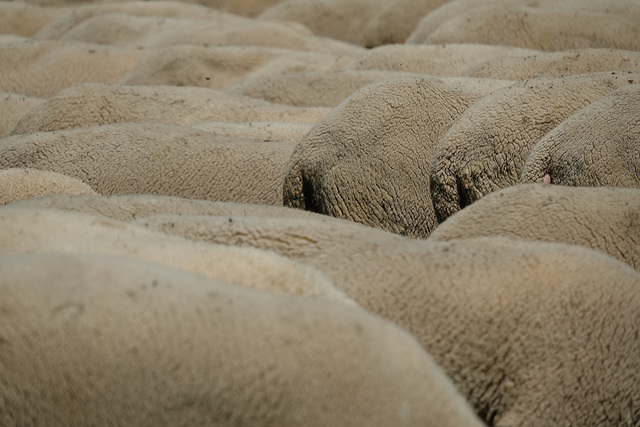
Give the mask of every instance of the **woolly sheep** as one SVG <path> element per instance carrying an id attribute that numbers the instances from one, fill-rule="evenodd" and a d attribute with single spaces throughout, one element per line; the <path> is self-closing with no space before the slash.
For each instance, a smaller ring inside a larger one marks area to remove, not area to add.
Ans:
<path id="1" fill-rule="evenodd" d="M 45 25 L 67 10 L 64 8 L 55 8 L 20 2 L 2 1 L 0 4 L 0 28 L 2 33 L 11 34 L 27 37 L 31 37 Z"/>
<path id="2" fill-rule="evenodd" d="M 316 72 L 299 73 L 282 75 L 265 75 L 246 79 L 226 89 L 226 92 L 238 95 L 242 95 L 265 100 L 273 103 L 289 105 L 300 107 L 326 107 L 333 108 L 361 88 L 375 82 L 396 78 L 416 77 L 419 75 L 401 72 L 372 70 L 360 71 Z"/>
<path id="3" fill-rule="evenodd" d="M 17 93 L 33 97 L 47 98 L 59 91 L 76 84 L 87 82 L 111 84 L 116 83 L 139 61 L 149 54 L 148 50 L 123 47 L 104 46 L 80 42 L 38 41 L 25 40 L 27 41 L 0 45 L 0 91 Z"/>
<path id="4" fill-rule="evenodd" d="M 640 85 L 632 84 L 615 91 L 572 115 L 543 138 L 534 146 L 523 168 L 521 182 L 542 182 L 546 180 L 554 184 L 576 186 L 608 186 L 640 188 L 640 123 L 638 119 L 640 112 Z"/>
<path id="5" fill-rule="evenodd" d="M 0 415 L 2 425 L 16 425 L 28 421 L 52 427 L 78 425 L 126 425 L 307 426 L 483 426 L 446 376 L 409 334 L 387 321 L 365 312 L 322 300 L 271 294 L 237 287 L 154 265 L 101 256 L 39 255 L 0 257 L 0 334 L 3 344 L 0 395 L 5 409 Z"/>
<path id="6" fill-rule="evenodd" d="M 0 168 L 24 167 L 58 172 L 84 181 L 100 194 L 160 194 L 199 199 L 282 205 L 282 184 L 287 162 L 297 143 L 285 142 L 257 142 L 252 140 L 227 138 L 190 128 L 154 123 L 125 123 L 9 137 L 0 140 Z"/>
<path id="7" fill-rule="evenodd" d="M 238 123 L 216 122 L 210 121 L 196 124 L 190 127 L 204 131 L 221 135 L 237 138 L 247 138 L 265 142 L 274 141 L 299 142 L 309 131 L 313 126 L 313 124 L 303 123 L 279 122 L 254 122 Z"/>
<path id="8" fill-rule="evenodd" d="M 72 195 L 97 194 L 89 186 L 80 180 L 56 173 L 48 171 L 42 171 L 31 169 L 15 169 L 0 169 L 0 205 L 10 204 L 16 201 L 48 195 L 55 194 L 74 194 Z"/>
<path id="9" fill-rule="evenodd" d="M 237 24 L 233 22 L 208 22 L 204 20 L 137 16 L 119 13 L 105 13 L 85 20 L 65 33 L 59 40 L 75 40 L 103 44 L 153 48 L 175 45 L 196 45 L 207 46 L 233 45 L 237 46 L 246 45 L 278 47 L 325 53 L 349 55 L 360 53 L 363 48 L 343 42 L 314 35 L 298 27 L 274 22 L 250 21 L 245 24 Z"/>
<path id="10" fill-rule="evenodd" d="M 133 67 L 118 83 L 125 85 L 162 85 L 207 87 L 214 89 L 224 89 L 247 78 L 263 75 L 276 75 L 312 71 L 323 71 L 336 68 L 344 62 L 342 56 L 277 48 L 250 46 L 219 46 L 206 48 L 198 46 L 178 46 L 158 49 Z"/>
<path id="11" fill-rule="evenodd" d="M 20 119 L 29 111 L 44 101 L 42 98 L 29 97 L 21 94 L 2 92 L 0 92 L 0 138 L 1 138 L 9 134 L 14 128 Z"/>
<path id="12" fill-rule="evenodd" d="M 406 45 L 384 45 L 369 50 L 357 56 L 341 67 L 341 70 L 378 70 L 401 71 L 433 75 L 452 76 L 461 75 L 468 69 L 489 60 L 506 55 L 533 55 L 539 51 L 506 46 L 500 46 L 469 44 L 419 45 L 404 44 Z"/>
<path id="13" fill-rule="evenodd" d="M 34 40 L 48 40 L 60 38 L 68 31 L 86 19 L 106 13 L 123 13 L 129 15 L 205 20 L 211 23 L 217 23 L 222 25 L 239 24 L 246 24 L 251 22 L 249 19 L 198 4 L 170 0 L 162 1 L 151 0 L 149 1 L 105 2 L 82 3 L 76 4 L 71 8 L 63 9 L 61 13 L 33 36 Z"/>
<path id="14" fill-rule="evenodd" d="M 442 24 L 425 39 L 424 43 L 432 44 L 453 43 L 474 43 L 515 46 L 546 51 L 555 51 L 582 48 L 610 48 L 630 50 L 640 50 L 640 18 L 624 15 L 545 8 L 532 8 L 520 6 L 489 5 L 472 9 Z"/>
<path id="15" fill-rule="evenodd" d="M 205 200 L 187 199 L 178 197 L 147 194 L 138 195 L 134 194 L 108 196 L 96 195 L 73 196 L 61 194 L 14 202 L 11 206 L 23 208 L 52 208 L 60 210 L 77 211 L 106 217 L 121 221 L 129 221 L 149 216 L 164 214 L 187 215 L 228 216 L 274 216 L 292 218 L 305 218 L 320 216 L 323 220 L 328 217 L 305 211 L 279 206 L 256 204 L 225 202 L 217 202 Z"/>
<path id="16" fill-rule="evenodd" d="M 429 193 L 428 167 L 436 142 L 466 108 L 483 95 L 509 83 L 504 81 L 486 81 L 458 78 L 439 78 L 425 76 L 381 81 L 364 87 L 331 111 L 324 119 L 317 123 L 298 145 L 287 165 L 283 191 L 285 205 L 351 220 L 409 236 L 426 236 L 435 224 Z"/>
<path id="17" fill-rule="evenodd" d="M 640 73 L 629 74 L 606 72 L 567 77 L 543 77 L 518 83 L 488 95 L 474 103 L 451 127 L 438 142 L 430 165 L 430 187 L 434 210 L 439 223 L 444 221 L 447 217 L 491 192 L 517 183 L 529 153 L 536 143 L 549 132 L 572 114 L 615 89 L 628 84 L 634 79 L 640 79 Z"/>
<path id="18" fill-rule="evenodd" d="M 109 124 L 132 122 L 154 122 L 189 126 L 205 121 L 247 122 L 252 121 L 270 121 L 308 123 L 316 123 L 328 113 L 329 108 L 301 108 L 272 104 L 264 101 L 211 89 L 195 87 L 147 86 L 130 86 L 90 84 L 81 84 L 62 91 L 24 115 L 10 134 L 16 135 Z"/>
<path id="19" fill-rule="evenodd" d="M 354 307 L 358 306 L 335 286 L 324 274 L 308 266 L 269 252 L 252 248 L 237 248 L 192 241 L 177 237 L 155 232 L 121 222 L 84 213 L 49 209 L 29 209 L 10 206 L 0 209 L 1 239 L 0 255 L 23 254 L 42 252 L 55 252 L 75 254 L 97 254 L 115 256 L 167 266 L 236 285 L 288 294 L 321 296 Z"/>
<path id="20" fill-rule="evenodd" d="M 511 53 L 501 57 L 489 60 L 482 64 L 467 70 L 464 74 L 471 77 L 519 80 L 524 80 L 541 76 L 564 76 L 615 70 L 640 71 L 640 52 L 611 49 L 574 49 L 574 50 L 517 55 Z"/>
<path id="21" fill-rule="evenodd" d="M 390 320 L 412 333 L 445 371 L 487 424 L 499 427 L 552 425 L 559 426 L 635 425 L 640 415 L 640 358 L 640 317 L 640 273 L 614 258 L 585 247 L 493 237 L 440 242 L 414 240 L 372 229 L 356 232 L 355 223 L 350 234 L 332 231 L 336 219 L 294 224 L 290 219 L 270 220 L 234 217 L 232 222 L 212 217 L 174 217 L 152 217 L 136 222 L 193 238 L 268 249 L 315 266 L 325 272 L 337 285 L 366 310 Z"/>
<path id="22" fill-rule="evenodd" d="M 493 193 L 453 215 L 435 229 L 429 237 L 430 240 L 443 241 L 493 235 L 583 245 L 599 250 L 626 262 L 635 268 L 640 270 L 640 190 L 633 189 L 600 187 L 594 188 L 531 184 L 519 184 Z"/>

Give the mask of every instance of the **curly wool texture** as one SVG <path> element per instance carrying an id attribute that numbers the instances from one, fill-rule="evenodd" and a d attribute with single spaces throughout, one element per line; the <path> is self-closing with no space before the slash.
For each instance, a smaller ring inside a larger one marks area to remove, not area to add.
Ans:
<path id="1" fill-rule="evenodd" d="M 9 134 L 15 127 L 21 118 L 32 109 L 44 102 L 44 99 L 26 96 L 21 94 L 2 92 L 0 90 L 0 138 L 1 138 Z"/>
<path id="2" fill-rule="evenodd" d="M 566 76 L 615 70 L 640 71 L 640 52 L 614 49 L 575 49 L 566 51 L 518 55 L 513 53 L 497 58 L 489 60 L 464 72 L 466 76 L 482 78 L 493 78 L 517 80 L 524 80 L 542 76 Z"/>
<path id="3" fill-rule="evenodd" d="M 0 415 L 2 425 L 16 425 L 26 421 L 48 426 L 119 425 L 153 426 L 164 425 L 288 426 L 358 425 L 483 426 L 445 375 L 409 334 L 391 323 L 365 312 L 320 299 L 302 298 L 248 290 L 163 267 L 104 256 L 41 254 L 26 256 L 0 257 L 0 334 L 3 344 L 0 395 L 5 409 Z"/>
<path id="4" fill-rule="evenodd" d="M 603 186 L 640 188 L 640 84 L 631 84 L 613 92 L 572 115 L 538 142 L 531 151 L 524 166 L 520 182 L 542 182 L 547 174 L 553 184 L 576 186 Z M 633 75 L 629 80 L 637 78 Z"/>
<path id="5" fill-rule="evenodd" d="M 118 123 L 135 122 L 153 122 L 189 126 L 205 121 L 245 122 L 254 121 L 266 121 L 312 123 L 319 121 L 329 112 L 328 108 L 303 108 L 273 104 L 264 101 L 211 89 L 191 87 L 151 86 L 114 86 L 95 84 L 82 84 L 64 90 L 24 115 L 13 130 L 12 135 L 27 134 Z"/>
<path id="6" fill-rule="evenodd" d="M 429 193 L 428 167 L 436 142 L 470 104 L 481 96 L 509 83 L 504 81 L 479 80 L 460 78 L 413 77 L 383 81 L 366 86 L 344 101 L 313 127 L 309 133 L 297 146 L 288 164 L 284 184 L 284 205 L 351 220 L 409 236 L 426 236 L 435 224 Z"/>
<path id="7" fill-rule="evenodd" d="M 235 123 L 208 121 L 190 126 L 193 128 L 218 135 L 236 138 L 246 138 L 266 142 L 274 141 L 291 142 L 299 142 L 310 130 L 314 124 L 306 123 L 280 122 L 255 122 Z"/>
<path id="8" fill-rule="evenodd" d="M 134 67 L 118 82 L 122 85 L 159 85 L 207 87 L 213 89 L 223 89 L 250 78 L 313 71 L 327 71 L 337 68 L 351 57 L 345 56 L 278 48 L 251 46 L 225 46 L 207 47 L 182 45 L 157 49 Z"/>
<path id="9" fill-rule="evenodd" d="M 121 221 L 129 221 L 149 216 L 166 214 L 179 215 L 236 216 L 273 216 L 295 218 L 305 218 L 318 216 L 314 213 L 280 206 L 199 200 L 168 196 L 144 194 L 140 195 L 127 194 L 111 196 L 93 195 L 78 196 L 62 195 L 55 195 L 20 201 L 13 203 L 11 207 L 28 208 L 54 208 L 60 210 L 83 212 L 94 215 L 98 215 Z"/>
<path id="10" fill-rule="evenodd" d="M 37 41 L 27 40 L 0 45 L 0 91 L 17 93 L 32 97 L 49 98 L 61 90 L 80 83 L 94 83 L 113 84 L 118 82 L 132 67 L 149 54 L 149 50 L 91 44 L 80 41 L 69 42 L 57 41 Z"/>
<path id="11" fill-rule="evenodd" d="M 0 169 L 0 205 L 9 204 L 21 200 L 55 194 L 67 194 L 76 195 L 97 194 L 90 186 L 79 180 L 54 172 L 29 169 L 11 168 L 13 169 Z"/>
<path id="12" fill-rule="evenodd" d="M 321 296 L 354 307 L 358 306 L 340 290 L 322 273 L 310 267 L 272 253 L 252 248 L 238 248 L 195 242 L 154 232 L 113 220 L 84 213 L 46 209 L 28 209 L 11 206 L 0 210 L 0 222 L 3 226 L 0 232 L 3 243 L 0 255 L 21 254 L 40 252 L 56 252 L 74 254 L 94 254 L 115 256 L 163 265 L 228 283 L 267 291 L 297 295 Z"/>
<path id="13" fill-rule="evenodd" d="M 490 194 L 468 207 L 454 214 L 436 228 L 429 237 L 430 240 L 444 241 L 485 236 L 500 236 L 565 243 L 585 246 L 599 250 L 626 262 L 636 269 L 640 269 L 640 190 L 608 187 L 582 188 L 553 185 L 519 184 Z"/>
<path id="14" fill-rule="evenodd" d="M 412 333 L 445 371 L 487 424 L 500 427 L 553 425 L 562 426 L 635 425 L 639 420 L 640 348 L 640 273 L 620 261 L 591 249 L 557 243 L 533 242 L 495 237 L 442 242 L 418 241 L 334 218 L 310 219 L 233 217 L 231 222 L 223 217 L 166 215 L 137 220 L 137 224 L 194 239 L 239 246 L 249 246 L 270 250 L 314 266 L 327 274 L 337 285 L 366 310 L 390 320 Z"/>
<path id="15" fill-rule="evenodd" d="M 287 163 L 297 143 L 285 142 L 257 142 L 252 140 L 223 137 L 190 128 L 154 123 L 125 123 L 9 137 L 0 140 L 0 168 L 29 168 L 53 171 L 82 180 L 100 194 L 158 194 L 197 199 L 282 205 L 282 184 Z"/>
<path id="16" fill-rule="evenodd" d="M 557 51 L 582 48 L 609 48 L 631 50 L 640 50 L 640 17 L 593 12 L 546 8 L 534 8 L 512 5 L 502 5 L 498 4 L 474 8 L 443 23 L 423 39 L 414 32 L 412 42 L 432 44 L 453 43 L 473 43 L 514 46 L 545 51 Z"/>
<path id="17" fill-rule="evenodd" d="M 519 180 L 528 155 L 538 141 L 574 113 L 618 88 L 640 79 L 640 73 L 603 72 L 569 77 L 543 77 L 522 82 L 497 91 L 480 99 L 462 114 L 438 142 L 430 165 L 430 190 L 436 217 L 440 223 L 454 213 L 492 192 L 516 184 Z"/>
<path id="18" fill-rule="evenodd" d="M 467 69 L 478 65 L 497 57 L 508 55 L 532 55 L 538 52 L 534 50 L 505 46 L 497 46 L 473 44 L 414 45 L 406 44 L 402 45 L 384 45 L 369 50 L 357 56 L 343 66 L 340 70 L 378 70 L 399 71 L 442 76 L 458 76 L 463 74 Z"/>

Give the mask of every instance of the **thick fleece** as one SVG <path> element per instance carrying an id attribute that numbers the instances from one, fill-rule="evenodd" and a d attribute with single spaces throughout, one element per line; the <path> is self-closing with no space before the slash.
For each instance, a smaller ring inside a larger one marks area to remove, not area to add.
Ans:
<path id="1" fill-rule="evenodd" d="M 44 99 L 14 93 L 0 92 L 0 138 L 1 138 L 9 134 L 15 127 L 21 118 L 28 112 L 44 101 Z"/>
<path id="2" fill-rule="evenodd" d="M 253 121 L 266 121 L 312 123 L 319 121 L 329 112 L 329 108 L 303 108 L 273 104 L 265 101 L 212 89 L 193 87 L 149 86 L 131 86 L 88 84 L 81 84 L 62 91 L 25 114 L 12 131 L 13 135 L 26 134 L 100 125 L 133 122 L 151 122 L 189 126 L 205 121 L 246 122 Z"/>
<path id="3" fill-rule="evenodd" d="M 538 53 L 538 51 L 507 46 L 499 46 L 472 44 L 415 45 L 411 44 L 397 44 L 380 46 L 367 51 L 357 56 L 343 66 L 340 70 L 378 70 L 399 71 L 442 76 L 460 76 L 468 69 L 495 58 L 507 55 L 532 55 Z"/>
<path id="4" fill-rule="evenodd" d="M 152 48 L 180 45 L 218 46 L 229 45 L 239 46 L 246 45 L 277 47 L 325 53 L 351 55 L 361 53 L 364 48 L 348 43 L 315 35 L 303 26 L 253 20 L 240 24 L 232 20 L 222 20 L 218 22 L 210 22 L 206 20 L 137 16 L 120 13 L 105 13 L 84 20 L 61 36 L 59 40 L 77 40 L 93 43 Z"/>
<path id="5" fill-rule="evenodd" d="M 123 47 L 107 46 L 80 42 L 38 41 L 27 40 L 0 45 L 0 90 L 26 95 L 32 97 L 49 98 L 61 90 L 77 84 L 88 82 L 111 84 L 117 83 L 135 64 L 149 54 L 149 50 Z"/>
<path id="6" fill-rule="evenodd" d="M 564 76 L 615 70 L 640 71 L 640 52 L 614 49 L 575 49 L 566 51 L 552 52 L 546 52 L 522 55 L 513 53 L 487 61 L 475 67 L 471 67 L 463 74 L 472 77 L 509 79 L 516 80 L 524 80 L 542 76 Z"/>
<path id="7" fill-rule="evenodd" d="M 31 37 L 44 26 L 61 14 L 66 12 L 65 8 L 56 8 L 44 6 L 18 1 L 2 1 L 0 4 L 0 32 L 4 34 L 13 34 L 26 37 Z"/>
<path id="8" fill-rule="evenodd" d="M 263 75 L 253 78 L 249 78 L 225 90 L 226 92 L 264 100 L 269 102 L 300 107 L 335 107 L 358 90 L 374 82 L 398 78 L 419 77 L 417 74 L 394 71 L 372 70 L 341 70 L 332 72 L 312 72 L 281 75 Z"/>
<path id="9" fill-rule="evenodd" d="M 129 221 L 154 215 L 179 215 L 234 216 L 272 216 L 292 218 L 302 218 L 319 217 L 323 219 L 329 218 L 314 213 L 286 207 L 269 205 L 226 202 L 218 202 L 203 200 L 187 199 L 178 197 L 146 194 L 138 195 L 131 194 L 110 196 L 94 195 L 75 196 L 59 194 L 14 202 L 10 207 L 31 208 L 53 208 L 61 210 L 82 212 L 106 217 L 121 221 Z"/>
<path id="10" fill-rule="evenodd" d="M 336 219 L 239 218 L 189 217 L 174 216 L 139 219 L 139 224 L 196 239 L 268 249 L 318 267 L 363 308 L 388 319 L 413 333 L 469 400 L 488 425 L 506 427 L 637 425 L 640 415 L 640 292 L 640 273 L 615 258 L 585 247 L 493 237 L 444 242 L 418 241 L 355 224 L 349 225 Z"/>
<path id="11" fill-rule="evenodd" d="M 640 17 L 594 12 L 583 12 L 567 9 L 537 8 L 501 4 L 491 5 L 474 8 L 443 23 L 422 41 L 416 36 L 412 41 L 430 44 L 453 43 L 474 43 L 515 46 L 546 51 L 556 51 L 583 48 L 609 48 L 631 50 L 640 50 Z"/>
<path id="12" fill-rule="evenodd" d="M 162 265 L 233 284 L 267 291 L 297 295 L 310 295 L 321 296 L 353 307 L 357 306 L 323 274 L 316 269 L 270 252 L 252 248 L 237 248 L 192 241 L 152 231 L 110 219 L 83 213 L 44 208 L 29 209 L 7 206 L 0 210 L 1 235 L 3 244 L 0 250 L 0 255 L 46 252 L 55 252 L 75 254 L 97 254 L 115 256 Z"/>
<path id="13" fill-rule="evenodd" d="M 576 186 L 607 186 L 640 188 L 640 84 L 632 84 L 615 91 L 572 115 L 537 143 L 527 159 L 522 172 L 521 182 L 543 182 L 547 180 L 554 184 Z M 630 75 L 630 80 L 638 78 Z"/>
<path id="14" fill-rule="evenodd" d="M 206 48 L 201 46 L 172 46 L 158 49 L 136 65 L 118 83 L 125 85 L 160 85 L 208 87 L 214 89 L 224 89 L 248 78 L 314 71 L 324 71 L 336 69 L 351 57 L 278 48 L 251 46 L 219 46 Z"/>
<path id="15" fill-rule="evenodd" d="M 54 172 L 29 169 L 12 168 L 14 169 L 0 169 L 0 205 L 10 204 L 16 201 L 56 194 L 83 195 L 96 195 L 95 191 L 85 183 L 77 179 Z"/>
<path id="16" fill-rule="evenodd" d="M 453 123 L 476 99 L 508 83 L 504 81 L 457 78 L 438 78 L 425 76 L 381 81 L 364 87 L 331 111 L 322 121 L 318 122 L 298 145 L 288 163 L 284 186 L 284 205 L 347 219 L 409 236 L 426 237 L 436 223 L 431 204 L 428 180 L 428 166 L 437 141 Z"/>
<path id="17" fill-rule="evenodd" d="M 598 187 L 593 188 L 535 184 L 519 184 L 488 195 L 472 205 L 454 214 L 436 228 L 429 237 L 430 240 L 443 241 L 485 236 L 500 236 L 565 243 L 585 246 L 599 250 L 626 262 L 635 268 L 640 270 L 640 190 L 624 188 Z"/>
<path id="18" fill-rule="evenodd" d="M 7 137 L 0 140 L 0 168 L 29 168 L 49 170 L 80 179 L 88 184 L 97 192 L 104 195 L 125 194 L 157 194 L 207 200 L 282 205 L 282 185 L 287 163 L 297 143 L 285 142 L 258 142 L 253 140 L 225 137 L 185 127 L 155 123 L 126 123 Z"/>
<path id="19" fill-rule="evenodd" d="M 223 136 L 238 138 L 246 138 L 266 142 L 275 141 L 298 142 L 308 133 L 314 124 L 306 123 L 278 122 L 256 122 L 234 123 L 209 121 L 196 124 L 192 126 L 193 128 Z"/>
<path id="20" fill-rule="evenodd" d="M 439 141 L 432 158 L 430 173 L 430 187 L 434 210 L 439 222 L 444 221 L 447 217 L 491 192 L 517 183 L 529 153 L 537 142 L 550 131 L 574 113 L 618 88 L 640 79 L 640 73 L 603 72 L 569 77 L 543 77 L 518 83 L 490 94 L 479 100 L 466 110 Z"/>
<path id="21" fill-rule="evenodd" d="M 133 425 L 143 427 L 169 425 L 230 426 L 427 426 L 483 426 L 439 367 L 408 333 L 387 321 L 362 311 L 318 299 L 278 295 L 244 289 L 155 265 L 102 256 L 37 255 L 0 257 L 0 335 L 2 339 L 0 393 L 4 409 L 0 415 L 2 425 L 34 424 L 55 427 L 98 425 Z"/>

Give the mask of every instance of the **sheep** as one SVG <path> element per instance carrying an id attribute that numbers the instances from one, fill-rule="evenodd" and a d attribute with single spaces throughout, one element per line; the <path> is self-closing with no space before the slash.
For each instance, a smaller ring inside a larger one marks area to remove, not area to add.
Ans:
<path id="1" fill-rule="evenodd" d="M 145 194 L 138 195 L 132 194 L 108 196 L 96 195 L 72 195 L 59 194 L 14 202 L 9 206 L 23 208 L 52 208 L 60 210 L 77 211 L 99 216 L 103 216 L 120 221 L 128 221 L 161 214 L 224 216 L 273 216 L 293 218 L 303 218 L 316 217 L 320 215 L 306 211 L 279 206 L 269 205 L 226 202 L 218 202 L 159 195 Z M 321 215 L 322 220 L 328 218 Z"/>
<path id="2" fill-rule="evenodd" d="M 426 236 L 435 224 L 429 193 L 428 168 L 436 142 L 461 113 L 481 96 L 509 83 L 505 81 L 469 80 L 461 78 L 438 78 L 425 76 L 386 80 L 369 85 L 361 89 L 332 110 L 324 119 L 317 123 L 297 146 L 287 165 L 283 191 L 283 203 L 288 206 L 351 220 L 409 236 Z"/>
<path id="3" fill-rule="evenodd" d="M 515 46 L 546 51 L 555 51 L 582 48 L 610 48 L 630 50 L 640 50 L 640 17 L 594 12 L 584 12 L 567 9 L 535 8 L 514 5 L 490 4 L 486 6 L 474 8 L 443 23 L 422 41 L 428 44 L 457 43 L 474 43 Z M 420 41 L 420 37 L 413 37 L 412 42 Z"/>
<path id="4" fill-rule="evenodd" d="M 100 125 L 133 122 L 153 122 L 189 126 L 205 121 L 246 122 L 251 121 L 269 121 L 307 123 L 314 123 L 320 120 L 329 112 L 329 108 L 301 108 L 272 104 L 264 101 L 211 89 L 195 87 L 148 86 L 128 86 L 93 84 L 81 84 L 62 91 L 25 114 L 12 130 L 11 135 L 26 134 Z"/>
<path id="5" fill-rule="evenodd" d="M 429 240 L 442 241 L 494 235 L 583 245 L 599 250 L 628 263 L 636 269 L 640 269 L 640 195 L 640 190 L 623 188 L 599 187 L 595 188 L 532 184 L 519 184 L 488 195 L 472 205 L 454 214 L 436 228 L 429 237 Z"/>
<path id="6" fill-rule="evenodd" d="M 419 45 L 405 44 L 403 45 L 385 45 L 374 48 L 354 58 L 339 69 L 344 70 L 378 70 L 399 71 L 442 76 L 460 76 L 468 69 L 492 59 L 508 55 L 532 55 L 539 52 L 534 50 L 505 46 L 467 44 Z"/>
<path id="7" fill-rule="evenodd" d="M 300 107 L 326 107 L 333 108 L 361 88 L 375 82 L 396 78 L 418 77 L 418 74 L 390 71 L 369 70 L 365 71 L 350 71 L 323 72 L 312 72 L 281 75 L 263 75 L 252 78 L 248 78 L 226 89 L 225 92 L 265 100 L 273 103 L 289 105 Z"/>
<path id="8" fill-rule="evenodd" d="M 447 217 L 491 192 L 518 183 L 528 154 L 537 142 L 549 132 L 572 114 L 614 90 L 640 78 L 640 71 L 632 74 L 604 72 L 568 77 L 542 77 L 521 82 L 490 94 L 479 100 L 463 113 L 439 141 L 432 158 L 430 168 L 430 191 L 436 216 L 439 223 L 443 222 Z"/>
<path id="9" fill-rule="evenodd" d="M 282 205 L 282 186 L 286 165 L 297 143 L 288 142 L 258 142 L 253 140 L 228 138 L 190 128 L 156 123 L 125 123 L 9 137 L 0 140 L 0 168 L 30 168 L 58 172 L 84 181 L 100 194 L 159 194 L 198 199 L 278 205 Z"/>
<path id="10" fill-rule="evenodd" d="M 640 111 L 640 84 L 631 84 L 613 91 L 605 97 L 575 113 L 550 132 L 533 147 L 524 165 L 520 183 L 548 181 L 553 184 L 575 186 L 610 186 L 640 188 L 640 123 L 638 119 Z M 637 81 L 637 77 L 630 74 L 629 81 Z"/>
<path id="11" fill-rule="evenodd" d="M 247 78 L 263 75 L 276 75 L 309 71 L 323 71 L 337 68 L 345 61 L 342 56 L 277 48 L 250 46 L 220 46 L 207 48 L 198 46 L 172 46 L 158 49 L 134 66 L 118 83 L 124 85 L 162 85 L 207 87 L 213 89 L 224 89 Z"/>
<path id="12" fill-rule="evenodd" d="M 12 2 L 4 1 L 0 3 L 0 28 L 2 33 L 11 34 L 27 37 L 31 37 L 45 25 L 67 10 L 63 7 L 57 8 L 19 2 Z"/>
<path id="13" fill-rule="evenodd" d="M 135 223 L 198 240 L 268 249 L 314 266 L 327 274 L 338 287 L 365 309 L 391 321 L 411 332 L 444 370 L 486 423 L 495 427 L 636 425 L 640 416 L 640 273 L 621 261 L 589 248 L 564 244 L 489 237 L 442 242 L 415 240 L 354 224 L 338 226 L 337 219 L 316 220 L 234 217 L 230 223 L 225 217 L 172 215 L 140 219 Z"/>
<path id="14" fill-rule="evenodd" d="M 192 45 L 211 46 L 232 45 L 236 46 L 247 45 L 277 47 L 332 54 L 351 55 L 361 53 L 364 48 L 344 42 L 314 35 L 304 28 L 283 23 L 256 21 L 250 21 L 245 24 L 224 21 L 220 22 L 208 22 L 204 20 L 173 18 L 136 16 L 120 13 L 105 13 L 84 20 L 61 36 L 59 40 L 73 40 L 103 44 L 153 48 L 180 45 Z"/>
<path id="15" fill-rule="evenodd" d="M 20 200 L 55 194 L 86 195 L 96 195 L 97 193 L 89 186 L 80 180 L 56 173 L 48 171 L 42 171 L 31 169 L 24 169 L 15 168 L 11 169 L 0 169 L 0 205 L 5 205 Z"/>
<path id="16" fill-rule="evenodd" d="M 45 208 L 22 208 L 14 206 L 6 206 L 0 210 L 0 222 L 3 226 L 0 234 L 3 245 L 0 249 L 0 255 L 21 254 L 40 252 L 55 252 L 75 254 L 97 254 L 115 256 L 162 265 L 232 284 L 273 292 L 301 295 L 320 296 L 353 307 L 358 306 L 339 289 L 321 272 L 311 267 L 267 251 L 251 248 L 238 248 L 193 241 L 148 230 L 118 221 L 85 213 Z"/>
<path id="17" fill-rule="evenodd" d="M 611 49 L 575 49 L 565 51 L 518 55 L 510 54 L 489 60 L 484 63 L 474 67 L 470 67 L 463 75 L 473 77 L 518 80 L 524 80 L 541 76 L 564 76 L 615 70 L 640 71 L 640 52 Z"/>
<path id="18" fill-rule="evenodd" d="M 108 46 L 77 42 L 45 41 L 22 41 L 0 45 L 0 90 L 40 98 L 49 98 L 61 90 L 76 84 L 88 82 L 110 84 L 116 83 L 139 61 L 149 54 L 150 50 Z"/>
<path id="19" fill-rule="evenodd" d="M 20 94 L 4 92 L 0 92 L 0 138 L 1 138 L 9 134 L 14 128 L 20 119 L 29 111 L 45 101 L 41 98 L 31 97 Z"/>
<path id="20" fill-rule="evenodd" d="M 314 124 L 306 123 L 276 122 L 256 122 L 234 123 L 209 121 L 196 124 L 190 127 L 212 133 L 237 138 L 248 138 L 266 142 L 272 141 L 293 142 L 299 142 L 310 130 Z"/>
<path id="21" fill-rule="evenodd" d="M 324 300 L 266 293 L 237 287 L 156 265 L 105 256 L 53 254 L 0 257 L 0 334 L 2 346 L 0 380 L 0 399 L 3 403 L 0 421 L 2 425 L 36 424 L 52 427 L 90 425 L 133 425 L 141 427 L 167 425 L 266 426 L 460 426 L 479 427 L 483 425 L 438 366 L 406 331 L 376 316 Z"/>

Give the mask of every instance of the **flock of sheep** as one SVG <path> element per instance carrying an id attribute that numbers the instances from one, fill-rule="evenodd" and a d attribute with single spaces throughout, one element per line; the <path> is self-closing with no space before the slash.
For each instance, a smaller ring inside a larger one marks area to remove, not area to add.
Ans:
<path id="1" fill-rule="evenodd" d="M 22 0 L 0 2 L 0 426 L 526 426 L 640 426 L 640 2 L 634 0 L 263 0 L 127 1 Z"/>

